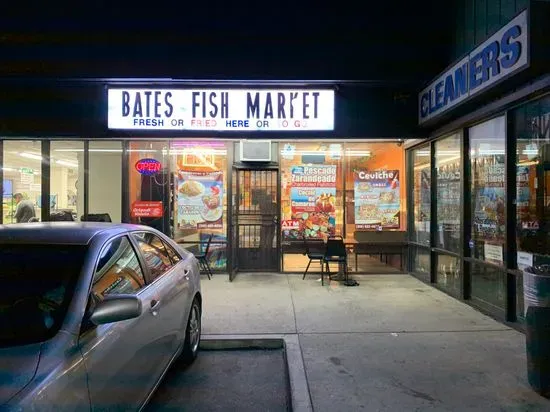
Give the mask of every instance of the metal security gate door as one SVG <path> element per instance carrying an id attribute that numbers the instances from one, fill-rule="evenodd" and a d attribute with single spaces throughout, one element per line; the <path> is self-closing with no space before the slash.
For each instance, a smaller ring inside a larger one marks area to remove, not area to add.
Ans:
<path id="1" fill-rule="evenodd" d="M 234 222 L 233 255 L 236 261 L 235 269 L 240 272 L 247 271 L 279 271 L 280 256 L 279 251 L 279 214 L 278 199 L 279 193 L 278 170 L 262 169 L 235 169 L 234 176 L 236 187 L 236 193 L 234 209 Z"/>

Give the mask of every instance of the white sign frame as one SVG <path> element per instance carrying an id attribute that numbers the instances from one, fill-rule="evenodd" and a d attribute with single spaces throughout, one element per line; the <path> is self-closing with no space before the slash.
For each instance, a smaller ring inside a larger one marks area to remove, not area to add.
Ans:
<path id="1" fill-rule="evenodd" d="M 216 89 L 181 89 L 148 87 L 144 88 L 130 88 L 114 87 L 108 89 L 108 128 L 114 130 L 163 130 L 228 132 L 235 131 L 334 131 L 334 122 L 335 92 L 330 89 Z"/>

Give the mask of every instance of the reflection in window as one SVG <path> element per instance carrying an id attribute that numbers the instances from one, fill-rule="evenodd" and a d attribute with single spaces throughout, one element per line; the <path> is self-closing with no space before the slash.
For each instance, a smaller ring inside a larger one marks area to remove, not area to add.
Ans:
<path id="1" fill-rule="evenodd" d="M 514 113 L 515 121 L 515 136 L 517 140 L 517 173 L 516 177 L 517 187 L 517 265 L 520 270 L 528 266 L 546 264 L 550 263 L 550 146 L 549 142 L 550 135 L 550 96 L 517 109 Z"/>
<path id="2" fill-rule="evenodd" d="M 7 224 L 14 223 L 25 223 L 35 219 L 40 219 L 41 213 L 41 166 L 42 162 L 41 147 L 41 142 L 37 141 L 4 141 L 3 148 L 3 184 L 2 205 L 3 223 Z"/>
<path id="3" fill-rule="evenodd" d="M 506 222 L 505 217 L 505 117 L 499 117 L 473 127 L 469 129 L 471 156 L 471 176 L 472 184 L 471 188 L 472 198 L 472 239 L 474 244 L 472 252 L 473 257 L 493 263 L 502 265 L 504 260 L 504 249 Z"/>
<path id="4" fill-rule="evenodd" d="M 68 221 L 77 220 L 79 216 L 83 211 L 83 205 L 79 203 L 78 190 L 78 186 L 79 170 L 82 165 L 83 159 L 84 143 L 75 141 L 71 142 L 67 141 L 52 141 L 50 148 L 50 168 L 51 200 L 50 221 Z"/>
<path id="5" fill-rule="evenodd" d="M 430 273 L 431 269 L 430 264 L 430 253 L 429 249 L 425 249 L 416 247 L 412 247 L 412 271 L 417 275 L 426 281 L 430 281 Z"/>
<path id="6" fill-rule="evenodd" d="M 504 310 L 505 306 L 506 292 L 506 273 L 492 266 L 475 263 L 471 263 L 472 298 L 480 301 L 487 305 L 489 305 Z"/>
<path id="7" fill-rule="evenodd" d="M 460 201 L 461 161 L 461 142 L 460 135 L 454 134 L 435 143 L 435 158 L 437 194 L 437 230 L 435 243 L 437 247 L 457 253 L 460 251 L 461 209 Z"/>
<path id="8" fill-rule="evenodd" d="M 111 241 L 103 250 L 98 263 L 93 283 L 93 290 L 98 297 L 102 297 L 111 294 L 125 294 L 134 293 L 143 287 L 145 283 L 143 274 L 136 254 L 127 237 L 123 236 Z"/>
<path id="9" fill-rule="evenodd" d="M 437 262 L 436 283 L 445 289 L 450 293 L 456 296 L 460 296 L 461 284 L 461 279 L 460 262 L 458 258 L 448 255 L 440 254 L 436 256 Z"/>
<path id="10" fill-rule="evenodd" d="M 143 254 L 147 265 L 151 273 L 152 280 L 153 280 L 160 276 L 172 267 L 172 263 L 168 253 L 164 244 L 157 236 L 149 233 L 142 233 L 134 235 L 138 242 L 138 246 Z"/>
<path id="11" fill-rule="evenodd" d="M 413 214 L 414 218 L 413 241 L 420 243 L 430 245 L 430 239 L 431 193 L 431 172 L 430 149 L 429 145 L 412 151 L 413 177 Z"/>

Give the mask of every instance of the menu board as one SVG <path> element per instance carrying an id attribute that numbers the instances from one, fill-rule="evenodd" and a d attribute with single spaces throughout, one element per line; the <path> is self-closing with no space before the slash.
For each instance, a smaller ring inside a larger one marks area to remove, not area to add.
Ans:
<path id="1" fill-rule="evenodd" d="M 292 167 L 290 180 L 291 220 L 286 222 L 287 236 L 291 238 L 322 238 L 334 234 L 336 220 L 335 216 L 336 182 L 336 165 L 302 165 Z"/>
<path id="2" fill-rule="evenodd" d="M 356 230 L 391 229 L 399 228 L 400 224 L 400 195 L 399 170 L 380 170 L 376 171 L 362 170 L 355 170 L 354 177 L 355 217 L 355 224 Z"/>
<path id="3" fill-rule="evenodd" d="M 205 172 L 180 171 L 177 176 L 178 212 L 178 222 L 183 229 L 223 229 L 223 174 L 221 171 Z"/>

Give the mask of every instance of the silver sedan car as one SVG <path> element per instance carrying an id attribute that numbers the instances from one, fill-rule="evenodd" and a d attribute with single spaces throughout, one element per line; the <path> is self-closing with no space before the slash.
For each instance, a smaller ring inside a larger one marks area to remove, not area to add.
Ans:
<path id="1" fill-rule="evenodd" d="M 16 411 L 121 410 L 139 410 L 146 404 L 172 362 L 178 358 L 191 363 L 197 355 L 200 340 L 202 299 L 198 263 L 195 257 L 158 231 L 143 226 L 97 223 L 60 223 L 33 223 L 0 227 L 0 410 Z"/>

